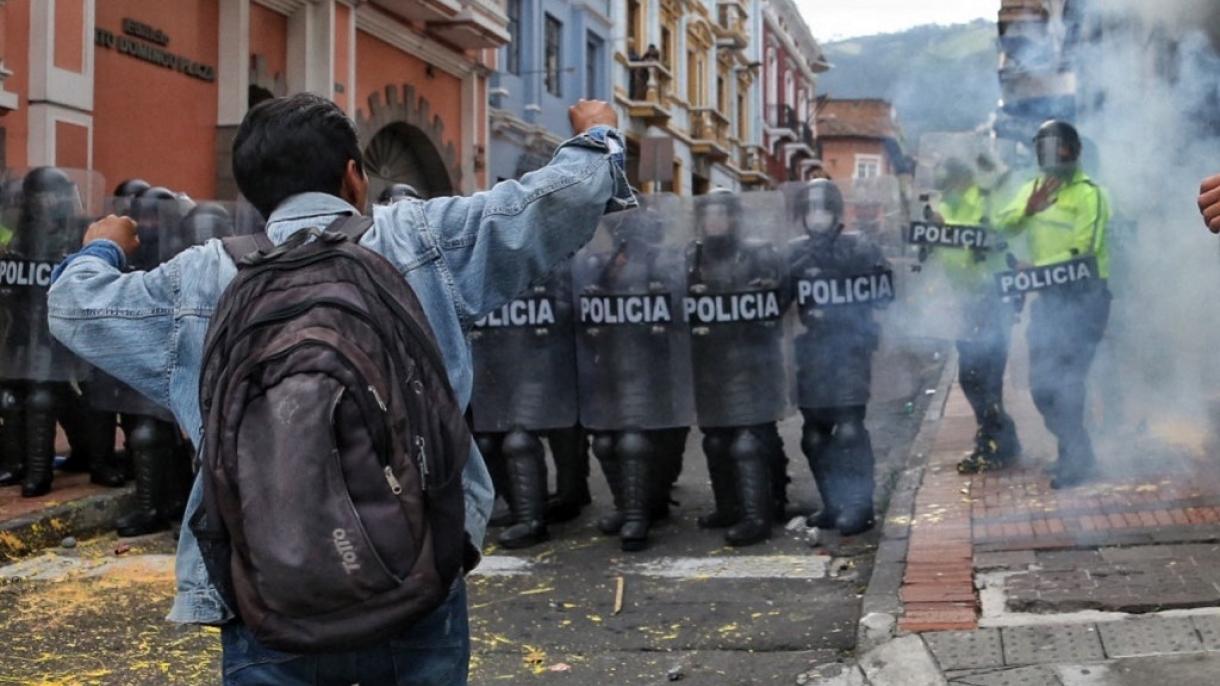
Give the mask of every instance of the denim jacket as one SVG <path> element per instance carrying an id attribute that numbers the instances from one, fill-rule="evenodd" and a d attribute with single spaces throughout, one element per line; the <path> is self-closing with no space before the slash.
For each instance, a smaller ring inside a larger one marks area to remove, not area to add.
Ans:
<path id="1" fill-rule="evenodd" d="M 590 240 L 603 213 L 633 206 L 635 201 L 624 173 L 620 133 L 601 126 L 563 143 L 548 166 L 517 181 L 509 181 L 469 197 L 451 197 L 427 201 L 407 200 L 373 209 L 374 225 L 360 242 L 385 257 L 401 271 L 421 302 L 437 338 L 456 396 L 464 408 L 471 396 L 472 368 L 465 333 L 476 319 L 506 303 Z M 63 262 L 49 293 L 49 320 L 52 334 L 79 356 L 171 410 L 194 444 L 199 445 L 202 429 L 198 384 L 206 329 L 217 302 L 237 270 L 217 239 L 187 250 L 152 271 L 124 272 L 123 255 L 111 241 L 97 241 Z M 189 527 L 181 528 L 176 563 L 177 594 L 168 619 L 181 623 L 221 624 L 234 617 L 208 577 L 196 540 Z M 285 200 L 271 215 L 265 231 L 277 245 L 302 228 L 324 226 L 338 216 L 358 211 L 337 196 L 308 192 Z M 466 528 L 476 546 L 481 546 L 495 494 L 486 467 L 474 444 L 462 478 L 466 495 Z M 202 484 L 197 477 L 187 504 L 187 520 L 202 501 Z"/>

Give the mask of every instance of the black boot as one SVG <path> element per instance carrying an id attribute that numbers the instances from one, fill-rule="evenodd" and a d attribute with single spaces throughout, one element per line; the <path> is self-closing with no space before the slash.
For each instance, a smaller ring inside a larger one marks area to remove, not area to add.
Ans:
<path id="1" fill-rule="evenodd" d="M 770 482 L 771 468 L 765 444 L 749 429 L 739 429 L 735 433 L 730 446 L 730 454 L 736 473 L 736 483 L 742 516 L 738 523 L 729 528 L 725 537 L 727 543 L 732 546 L 746 546 L 755 544 L 770 538 L 773 514 L 773 495 Z"/>
<path id="2" fill-rule="evenodd" d="M 151 417 L 137 416 L 129 420 L 130 432 L 127 436 L 128 450 L 134 464 L 136 489 L 136 509 L 116 521 L 116 530 L 120 537 L 133 537 L 166 530 L 170 527 L 164 503 L 165 487 L 165 472 L 174 455 L 174 426 Z"/>
<path id="3" fill-rule="evenodd" d="M 727 528 L 738 522 L 741 517 L 734 467 L 730 453 L 729 440 L 732 434 L 718 429 L 709 429 L 704 432 L 703 447 L 707 461 L 715 507 L 714 511 L 698 519 L 697 523 L 700 528 L 709 529 Z"/>
<path id="4" fill-rule="evenodd" d="M 802 430 L 802 449 L 809 465 L 822 503 L 821 509 L 806 519 L 806 525 L 820 529 L 836 529 L 839 512 L 829 477 L 829 450 L 831 439 L 830 435 L 807 420 Z"/>
<path id="5" fill-rule="evenodd" d="M 25 471 L 21 493 L 23 497 L 38 497 L 51 491 L 55 453 L 57 391 L 52 384 L 36 384 L 31 386 L 27 395 L 26 424 L 26 442 Z"/>
<path id="6" fill-rule="evenodd" d="M 549 524 L 570 521 L 578 517 L 585 506 L 590 505 L 592 501 L 588 486 L 589 468 L 587 433 L 580 426 L 575 428 L 552 431 L 547 438 L 555 464 L 557 490 L 555 496 L 548 499 L 546 517 Z"/>
<path id="7" fill-rule="evenodd" d="M 87 433 L 87 418 L 88 408 L 83 400 L 69 385 L 64 384 L 57 397 L 57 419 L 65 434 L 69 448 L 67 457 L 60 466 L 61 471 L 71 473 L 83 473 L 89 471 L 91 467 L 92 455 Z"/>
<path id="8" fill-rule="evenodd" d="M 790 517 L 797 513 L 790 513 L 788 509 L 789 501 L 787 494 L 787 487 L 791 481 L 788 472 L 789 461 L 785 452 L 782 438 L 775 423 L 771 423 L 761 429 L 767 450 L 771 476 L 773 520 L 778 523 L 786 523 Z"/>
<path id="9" fill-rule="evenodd" d="M 652 464 L 656 451 L 651 438 L 640 432 L 623 432 L 617 437 L 615 453 L 619 457 L 623 523 L 620 530 L 621 550 L 631 552 L 640 551 L 647 547 L 655 490 L 651 480 Z"/>
<path id="10" fill-rule="evenodd" d="M 477 433 L 475 437 L 476 443 L 488 469 L 496 496 L 497 501 L 503 500 L 507 504 L 509 488 L 509 479 L 506 466 L 502 452 L 500 448 L 504 434 L 492 433 Z M 506 527 L 512 525 L 512 514 L 510 509 L 501 509 L 500 514 L 494 514 L 487 524 L 491 527 Z"/>
<path id="11" fill-rule="evenodd" d="M 549 538 L 545 518 L 546 490 L 545 451 L 541 441 L 536 435 L 517 429 L 506 435 L 502 446 L 510 482 L 508 496 L 513 516 L 513 524 L 498 536 L 498 543 L 506 549 L 518 549 L 535 545 Z"/>
<path id="12" fill-rule="evenodd" d="M 862 416 L 859 421 L 847 421 L 840 424 L 837 429 L 833 449 L 833 473 L 831 479 L 832 487 L 838 489 L 841 494 L 836 527 L 842 536 L 854 536 L 870 530 L 875 525 L 875 515 L 873 502 L 875 486 L 874 477 L 874 457 L 869 434 L 865 428 Z"/>
<path id="13" fill-rule="evenodd" d="M 194 477 L 193 466 L 196 456 L 192 445 L 175 425 L 174 429 L 175 447 L 175 454 L 167 468 L 164 479 L 165 489 L 164 499 L 166 516 L 172 522 L 182 522 Z"/>
<path id="14" fill-rule="evenodd" d="M 615 438 L 613 434 L 607 433 L 598 433 L 593 435 L 592 448 L 594 455 L 597 459 L 612 495 L 614 510 L 600 518 L 597 523 L 597 528 L 603 535 L 612 536 L 619 536 L 624 518 L 622 512 L 623 503 L 621 485 L 621 470 L 619 461 L 615 453 Z"/>
<path id="15" fill-rule="evenodd" d="M 89 467 L 92 483 L 109 487 L 120 487 L 126 483 L 127 475 L 116 454 L 115 446 L 117 419 L 115 414 L 90 410 L 84 410 L 82 415 L 83 437 L 89 460 Z M 78 448 L 73 445 L 73 454 Z"/>
<path id="16" fill-rule="evenodd" d="M 26 449 L 25 402 L 24 393 L 21 387 L 15 385 L 0 387 L 0 486 L 17 485 L 23 480 Z"/>

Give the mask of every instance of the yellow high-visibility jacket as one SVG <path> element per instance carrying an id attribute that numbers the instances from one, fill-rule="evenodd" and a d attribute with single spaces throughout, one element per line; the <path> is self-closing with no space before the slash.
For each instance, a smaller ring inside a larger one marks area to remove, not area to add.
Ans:
<path id="1" fill-rule="evenodd" d="M 1037 215 L 1025 217 L 1025 209 L 1036 183 L 1045 183 L 1046 177 L 1025 184 L 1010 204 L 995 215 L 994 221 L 998 229 L 1014 235 L 1026 232 L 1031 258 L 1035 266 L 1044 266 L 1068 261 L 1077 257 L 1094 256 L 1097 261 L 1099 276 L 1104 279 L 1109 277 L 1110 260 L 1107 233 L 1111 213 L 1106 193 L 1082 171 L 1078 170 L 1073 177 L 1060 188 L 1052 205 Z"/>

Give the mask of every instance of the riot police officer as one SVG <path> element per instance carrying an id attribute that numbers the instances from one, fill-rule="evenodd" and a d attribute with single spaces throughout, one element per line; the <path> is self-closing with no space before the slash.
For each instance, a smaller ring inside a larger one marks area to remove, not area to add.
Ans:
<path id="1" fill-rule="evenodd" d="M 16 283 L 7 285 L 8 329 L 0 356 L 0 416 L 4 428 L 0 448 L 0 486 L 21 483 L 23 497 L 37 497 L 51 489 L 55 451 L 56 421 L 71 385 L 85 373 L 79 360 L 50 337 L 47 321 L 46 296 L 51 267 L 79 245 L 84 228 L 83 209 L 77 187 L 67 173 L 51 166 L 32 169 L 22 180 L 17 225 L 5 255 L 22 266 Z"/>
<path id="2" fill-rule="evenodd" d="M 810 526 L 837 530 L 848 536 L 865 532 L 874 525 L 874 455 L 865 420 L 870 393 L 872 358 L 879 344 L 880 329 L 873 311 L 893 297 L 893 282 L 888 263 L 872 240 L 860 232 L 844 232 L 844 200 L 835 183 L 819 178 L 796 193 L 792 203 L 793 219 L 804 233 L 790 245 L 791 295 L 795 298 L 804 330 L 796 337 L 797 401 L 804 418 L 801 445 L 812 471 L 824 508 L 807 519 Z"/>
<path id="3" fill-rule="evenodd" d="M 98 374 L 90 385 L 89 400 L 98 411 L 118 412 L 126 441 L 127 452 L 133 464 L 136 488 L 136 508 L 116 520 L 116 530 L 120 536 L 137 536 L 168 529 L 180 498 L 174 485 L 180 481 L 181 462 L 188 459 L 188 451 L 173 416 L 167 410 L 111 377 Z M 191 203 L 168 189 L 160 186 L 149 188 L 130 198 L 118 198 L 117 209 L 124 210 L 137 222 L 141 246 L 129 260 L 129 266 L 138 269 L 154 268 L 162 262 L 166 251 L 177 245 L 176 232 L 180 231 L 182 219 L 192 207 Z"/>
<path id="4" fill-rule="evenodd" d="M 1052 470 L 1052 488 L 1073 487 L 1091 478 L 1096 459 L 1084 423 L 1087 375 L 1108 322 L 1111 298 L 1107 283 L 1110 267 L 1108 242 L 1109 204 L 1104 191 L 1079 167 L 1082 145 L 1078 131 L 1068 122 L 1053 120 L 1041 125 L 1033 142 L 1042 175 L 1024 185 L 1013 201 L 996 216 L 997 226 L 1012 234 L 1026 234 L 1034 267 L 1044 267 L 1079 260 L 1087 261 L 1088 278 L 1042 290 L 1031 305 L 1029 336 L 1031 393 L 1045 424 L 1058 441 L 1058 459 Z"/>
<path id="5" fill-rule="evenodd" d="M 956 345 L 959 356 L 959 383 L 975 415 L 977 426 L 975 448 L 956 466 L 959 473 L 970 474 L 1004 468 L 1017 460 L 1020 450 L 1015 423 L 1003 407 L 1003 383 L 1014 317 L 1011 307 L 1002 302 L 996 289 L 993 275 L 1005 269 L 1005 245 L 993 236 L 990 245 L 972 248 L 936 247 L 933 257 L 942 267 L 955 293 L 960 312 L 960 328 Z M 974 170 L 960 159 L 951 156 L 938 171 L 936 182 L 942 195 L 932 218 L 942 226 L 989 227 L 991 223 L 992 193 L 977 183 Z"/>
<path id="6" fill-rule="evenodd" d="M 686 314 L 691 327 L 692 363 L 696 410 L 717 509 L 698 521 L 703 528 L 726 528 L 725 541 L 734 547 L 754 544 L 769 538 L 776 496 L 772 483 L 777 434 L 776 422 L 787 412 L 785 344 L 781 287 L 785 264 L 768 235 L 775 227 L 744 216 L 739 196 L 723 189 L 695 199 L 696 240 L 687 255 L 688 291 Z"/>
<path id="7" fill-rule="evenodd" d="M 512 523 L 497 539 L 503 547 L 516 550 L 548 539 L 547 521 L 573 518 L 591 501 L 587 486 L 587 437 L 577 424 L 576 364 L 571 296 L 571 272 L 566 264 L 544 282 L 476 323 L 470 336 L 475 377 L 471 408 L 476 441 L 510 507 Z M 547 502 L 547 470 L 542 437 L 547 438 L 557 470 L 558 492 L 555 501 Z"/>
<path id="8" fill-rule="evenodd" d="M 595 241 L 577 255 L 573 274 L 578 296 L 578 357 L 581 422 L 592 433 L 592 447 L 613 494 L 616 510 L 597 524 L 602 533 L 619 535 L 623 551 L 638 551 L 646 547 L 651 523 L 668 516 L 670 490 L 678 475 L 686 428 L 692 423 L 693 411 L 690 394 L 690 349 L 681 311 L 685 278 L 682 249 L 665 241 L 667 229 L 677 234 L 683 229 L 674 197 L 648 196 L 644 208 L 605 219 Z"/>

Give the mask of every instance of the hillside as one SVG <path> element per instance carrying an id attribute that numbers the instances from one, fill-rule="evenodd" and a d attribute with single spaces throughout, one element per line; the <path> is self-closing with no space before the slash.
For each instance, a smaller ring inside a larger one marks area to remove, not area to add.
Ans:
<path id="1" fill-rule="evenodd" d="M 913 145 L 921 132 L 972 129 L 988 121 L 1000 96 L 996 72 L 997 67 L 996 28 L 993 22 L 981 20 L 972 23 L 950 26 L 922 26 L 898 33 L 861 37 L 825 45 L 826 56 L 834 68 L 821 76 L 818 91 L 836 98 L 878 97 L 890 100 L 896 107 L 909 145 Z"/>

